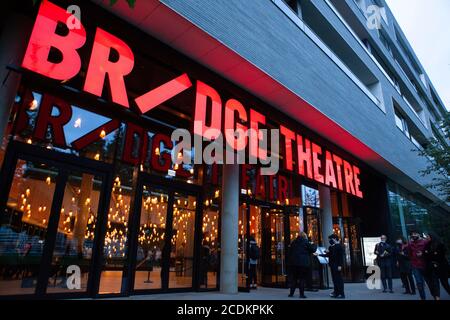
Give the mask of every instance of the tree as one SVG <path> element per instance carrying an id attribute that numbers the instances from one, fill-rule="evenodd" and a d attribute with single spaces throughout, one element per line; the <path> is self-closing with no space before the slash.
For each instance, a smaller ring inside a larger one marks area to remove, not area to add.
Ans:
<path id="1" fill-rule="evenodd" d="M 420 171 L 421 175 L 424 176 L 434 173 L 435 175 L 432 180 L 426 187 L 437 190 L 446 203 L 450 202 L 450 148 L 449 144 L 450 138 L 450 112 L 447 112 L 439 123 L 439 127 L 444 135 L 436 135 L 436 137 L 429 139 L 427 145 L 422 149 L 418 151 L 420 155 L 427 157 L 429 161 L 428 165 L 425 169 Z"/>

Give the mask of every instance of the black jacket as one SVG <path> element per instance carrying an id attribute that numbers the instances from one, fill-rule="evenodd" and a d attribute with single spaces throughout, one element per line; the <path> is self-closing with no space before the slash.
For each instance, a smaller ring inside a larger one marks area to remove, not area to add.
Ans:
<path id="1" fill-rule="evenodd" d="M 329 259 L 329 264 L 330 268 L 335 269 L 339 267 L 343 267 L 344 263 L 344 249 L 341 243 L 337 243 L 335 244 L 330 246 L 327 253 L 320 256 L 328 257 Z"/>
<path id="2" fill-rule="evenodd" d="M 437 243 L 429 242 L 425 248 L 424 257 L 426 262 L 426 266 L 428 270 L 436 269 L 440 269 L 447 270 L 448 268 L 448 261 L 446 257 L 446 250 L 445 245 L 441 243 Z"/>
<path id="3" fill-rule="evenodd" d="M 392 266 L 392 260 L 393 250 L 391 246 L 387 243 L 380 242 L 375 246 L 375 250 L 374 252 L 377 256 L 377 263 L 380 267 L 383 266 Z"/>
<path id="4" fill-rule="evenodd" d="M 311 254 L 315 252 L 316 250 L 315 246 L 311 244 L 308 240 L 298 237 L 294 240 L 293 240 L 289 248 L 289 256 L 288 263 L 290 266 L 305 267 L 309 267 L 311 262 L 310 258 Z"/>
<path id="5" fill-rule="evenodd" d="M 398 268 L 400 273 L 408 273 L 412 271 L 410 259 L 408 252 L 405 246 L 401 245 L 401 246 L 397 245 L 394 250 L 394 253 L 395 259 L 398 264 Z"/>

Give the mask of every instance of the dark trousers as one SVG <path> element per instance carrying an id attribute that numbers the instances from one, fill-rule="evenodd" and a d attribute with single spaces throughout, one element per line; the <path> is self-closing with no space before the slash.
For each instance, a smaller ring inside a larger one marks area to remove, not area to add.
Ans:
<path id="1" fill-rule="evenodd" d="M 378 267 L 380 267 L 381 275 L 381 279 L 384 291 L 385 289 L 386 291 L 388 287 L 390 291 L 391 289 L 392 291 L 392 265 L 389 263 L 384 263 L 386 264 L 382 264 Z"/>
<path id="2" fill-rule="evenodd" d="M 433 298 L 440 297 L 440 288 L 439 277 L 439 273 L 437 268 L 431 268 L 431 270 L 427 270 L 425 274 L 425 280 L 429 288 L 431 294 Z"/>
<path id="3" fill-rule="evenodd" d="M 405 289 L 405 292 L 415 294 L 415 286 L 413 277 L 411 272 L 401 272 L 400 275 L 401 280 Z"/>
<path id="4" fill-rule="evenodd" d="M 425 276 L 425 270 L 420 268 L 413 268 L 413 274 L 415 281 L 416 279 L 417 291 L 419 291 L 420 299 L 424 300 L 426 299 L 425 290 L 425 281 L 426 281 L 429 287 L 430 283 L 431 282 L 424 280 L 427 278 L 428 279 L 430 278 Z"/>
<path id="5" fill-rule="evenodd" d="M 334 295 L 338 296 L 339 295 L 345 295 L 344 292 L 344 283 L 342 275 L 342 272 L 340 271 L 335 267 L 330 267 L 331 274 L 334 288 Z"/>
<path id="6" fill-rule="evenodd" d="M 257 282 L 257 279 L 256 264 L 249 264 L 249 281 L 250 285 L 255 284 L 256 286 Z"/>
<path id="7" fill-rule="evenodd" d="M 300 292 L 300 296 L 304 296 L 305 286 L 308 277 L 309 269 L 308 267 L 292 266 L 291 269 L 290 293 L 292 296 L 295 292 L 295 290 L 298 286 Z"/>
<path id="8" fill-rule="evenodd" d="M 443 287 L 450 296 L 450 288 L 448 280 L 449 277 L 448 272 L 448 267 L 447 265 L 443 265 L 445 266 L 439 268 L 438 275 L 438 276 Z"/>

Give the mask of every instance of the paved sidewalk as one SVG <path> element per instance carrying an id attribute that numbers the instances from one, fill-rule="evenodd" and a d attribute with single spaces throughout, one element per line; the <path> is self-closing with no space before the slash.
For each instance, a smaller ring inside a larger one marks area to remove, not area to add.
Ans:
<path id="1" fill-rule="evenodd" d="M 260 288 L 253 290 L 249 293 L 239 293 L 234 295 L 224 294 L 217 292 L 197 292 L 181 293 L 165 294 L 139 295 L 123 298 L 113 298 L 116 299 L 143 300 L 292 300 L 298 299 L 298 290 L 294 298 L 288 298 L 288 289 Z M 345 284 L 345 289 L 347 300 L 419 300 L 418 294 L 414 295 L 406 295 L 402 294 L 403 290 L 400 280 L 394 279 L 394 293 L 384 293 L 380 290 L 368 290 L 365 283 L 357 283 Z M 317 292 L 306 292 L 305 294 L 309 300 L 330 300 L 329 294 L 332 290 L 321 290 Z M 450 296 L 445 291 L 441 286 L 441 300 L 450 300 Z M 426 292 L 428 300 L 431 300 L 430 294 L 427 287 Z"/>

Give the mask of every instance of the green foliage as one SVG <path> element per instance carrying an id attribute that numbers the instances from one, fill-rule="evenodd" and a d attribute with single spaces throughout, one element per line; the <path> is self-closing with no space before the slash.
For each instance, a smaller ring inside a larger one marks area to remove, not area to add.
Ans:
<path id="1" fill-rule="evenodd" d="M 424 176 L 435 173 L 435 177 L 433 177 L 432 181 L 427 187 L 437 190 L 441 196 L 443 196 L 445 202 L 450 202 L 450 148 L 449 144 L 450 138 L 450 112 L 447 112 L 442 120 L 439 124 L 439 126 L 443 134 L 443 136 L 435 138 L 431 138 L 426 146 L 423 150 L 418 150 L 419 154 L 428 158 L 429 162 L 428 166 L 423 170 L 420 171 L 421 175 Z"/>

